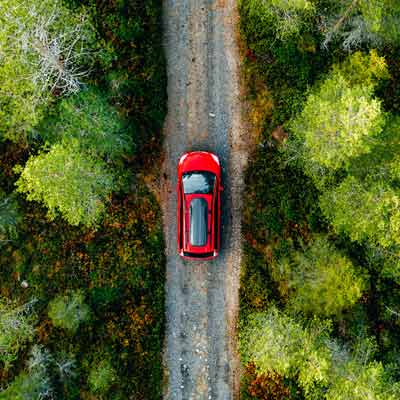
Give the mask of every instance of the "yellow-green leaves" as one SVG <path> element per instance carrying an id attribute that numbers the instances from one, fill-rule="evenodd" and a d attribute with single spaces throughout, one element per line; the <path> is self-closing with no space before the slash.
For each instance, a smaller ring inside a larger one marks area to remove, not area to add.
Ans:
<path id="1" fill-rule="evenodd" d="M 42 119 L 44 110 L 50 101 L 54 92 L 61 94 L 66 94 L 77 91 L 90 66 L 92 49 L 95 37 L 94 31 L 84 12 L 78 13 L 72 13 L 58 0 L 37 0 L 16 2 L 9 0 L 1 0 L 0 5 L 0 138 L 13 140 L 17 142 L 25 139 L 28 131 Z"/>
<path id="2" fill-rule="evenodd" d="M 342 311 L 354 305 L 360 298 L 365 285 L 363 279 L 358 276 L 351 260 L 338 250 L 323 236 L 318 236 L 302 251 L 292 251 L 287 259 L 281 260 L 273 269 L 273 277 L 279 282 L 284 281 L 289 291 L 288 305 L 290 309 L 308 316 L 330 317 L 340 315 Z"/>
<path id="3" fill-rule="evenodd" d="M 295 136 L 303 140 L 303 155 L 305 163 L 315 164 L 331 170 L 336 170 L 347 165 L 349 161 L 353 158 L 370 151 L 373 138 L 380 134 L 385 123 L 380 101 L 373 97 L 373 89 L 376 82 L 373 78 L 384 76 L 386 70 L 384 59 L 377 57 L 375 52 L 366 57 L 357 53 L 352 56 L 342 65 L 334 67 L 332 71 L 327 77 L 308 97 L 301 113 L 292 123 L 292 130 Z"/>
<path id="4" fill-rule="evenodd" d="M 48 152 L 43 152 L 37 156 L 30 157 L 19 179 L 16 184 L 18 192 L 25 193 L 28 200 L 34 200 L 40 202 L 48 208 L 48 216 L 52 219 L 59 213 L 72 225 L 94 226 L 99 221 L 105 209 L 105 204 L 114 188 L 114 181 L 104 162 L 96 159 L 84 153 L 79 149 L 79 145 L 74 139 L 66 144 L 54 144 Z"/>
<path id="5" fill-rule="evenodd" d="M 89 320 L 90 316 L 90 307 L 84 303 L 84 296 L 82 292 L 77 291 L 72 293 L 69 295 L 60 295 L 53 299 L 49 304 L 49 310 L 48 314 L 54 326 L 65 329 L 70 333 L 74 334 L 78 329 L 80 324 Z"/>
<path id="6" fill-rule="evenodd" d="M 4 369 L 7 370 L 17 358 L 19 351 L 22 349 L 26 342 L 30 341 L 34 335 L 34 316 L 31 309 L 32 303 L 29 303 L 21 306 L 7 299 L 0 298 L 0 369 Z"/>
<path id="7" fill-rule="evenodd" d="M 64 99 L 52 110 L 51 114 L 38 128 L 39 133 L 44 140 L 51 144 L 59 142 L 67 142 L 73 139 L 78 141 L 80 148 L 92 156 L 114 161 L 120 158 L 124 155 L 132 151 L 133 143 L 132 137 L 126 133 L 125 126 L 116 109 L 109 104 L 104 94 L 93 87 L 89 87 L 75 94 Z"/>
<path id="8" fill-rule="evenodd" d="M 394 245 L 400 245 L 400 193 L 389 186 L 384 182 L 361 182 L 352 176 L 348 176 L 338 187 L 327 191 L 321 196 L 320 203 L 323 213 L 328 217 L 336 231 L 341 232 L 345 232 L 352 240 L 357 241 L 369 240 L 373 244 L 381 246 L 385 248 Z"/>

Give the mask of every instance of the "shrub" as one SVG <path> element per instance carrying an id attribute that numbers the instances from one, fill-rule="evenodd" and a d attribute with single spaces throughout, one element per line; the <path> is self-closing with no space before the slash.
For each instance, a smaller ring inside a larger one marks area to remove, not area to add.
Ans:
<path id="1" fill-rule="evenodd" d="M 102 360 L 99 364 L 93 365 L 88 378 L 88 381 L 90 389 L 93 393 L 105 394 L 111 386 L 117 379 L 116 371 L 112 366 L 109 360 Z"/>
<path id="2" fill-rule="evenodd" d="M 49 352 L 41 346 L 35 345 L 31 351 L 31 356 L 28 362 L 28 372 L 22 372 L 9 386 L 4 392 L 0 393 L 0 400 L 24 400 L 53 399 L 54 392 L 48 372 L 48 367 L 51 357 Z"/>
<path id="3" fill-rule="evenodd" d="M 245 385 L 244 390 L 241 394 L 241 398 L 245 400 L 251 400 L 255 398 L 262 400 L 290 400 L 293 398 L 288 387 L 286 386 L 283 378 L 274 372 L 270 372 L 263 374 L 256 374 L 254 363 L 249 363 L 246 367 L 242 380 L 243 384 Z"/>
<path id="4" fill-rule="evenodd" d="M 35 318 L 32 311 L 33 302 L 27 303 L 21 306 L 17 305 L 16 303 L 0 297 L 0 365 L 2 364 L 5 370 L 9 368 L 17 358 L 19 352 L 24 346 L 28 342 L 34 337 L 34 324 Z"/>
<path id="5" fill-rule="evenodd" d="M 65 329 L 71 333 L 75 333 L 80 325 L 90 319 L 90 307 L 84 303 L 84 295 L 80 292 L 74 292 L 69 295 L 60 295 L 53 299 L 49 304 L 49 309 L 48 314 L 54 326 Z"/>

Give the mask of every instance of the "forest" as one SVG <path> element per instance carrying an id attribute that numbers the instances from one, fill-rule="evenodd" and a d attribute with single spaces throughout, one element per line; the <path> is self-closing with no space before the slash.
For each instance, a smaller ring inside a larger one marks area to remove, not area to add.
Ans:
<path id="1" fill-rule="evenodd" d="M 393 0 L 239 0 L 240 30 L 245 49 L 243 72 L 247 88 L 247 100 L 252 104 L 248 116 L 257 137 L 257 146 L 246 174 L 245 208 L 243 217 L 244 257 L 241 276 L 239 343 L 243 372 L 240 398 L 272 400 L 394 400 L 400 397 L 400 72 L 400 2 Z"/>
<path id="2" fill-rule="evenodd" d="M 162 44 L 161 1 L 32 0 L 28 2 L 1 0 L 0 5 L 0 383 L 0 400 L 37 399 L 157 399 L 161 397 L 162 368 L 161 360 L 164 326 L 164 283 L 165 259 L 160 210 L 156 197 L 149 190 L 145 180 L 159 171 L 162 138 L 161 131 L 166 109 L 166 74 Z"/>

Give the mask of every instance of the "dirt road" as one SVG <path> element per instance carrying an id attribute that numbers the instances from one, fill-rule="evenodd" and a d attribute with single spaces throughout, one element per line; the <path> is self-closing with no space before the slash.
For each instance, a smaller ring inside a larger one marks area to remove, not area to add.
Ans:
<path id="1" fill-rule="evenodd" d="M 235 327 L 238 310 L 238 291 L 241 254 L 241 237 L 240 233 L 242 174 L 247 158 L 247 149 L 241 117 L 239 74 L 239 55 L 236 41 L 237 19 L 236 0 L 164 0 L 164 25 L 168 75 L 168 114 L 165 126 L 165 159 L 164 166 L 165 178 L 162 182 L 162 202 L 167 253 L 166 310 L 167 325 L 165 351 L 165 364 L 168 376 L 164 398 L 169 399 L 234 399 L 238 397 L 238 360 L 235 341 Z M 218 259 L 210 262 L 187 262 L 180 259 L 176 252 L 176 165 L 181 154 L 190 150 L 207 150 L 215 152 L 222 160 L 224 192 L 222 200 L 223 208 L 222 249 Z"/>

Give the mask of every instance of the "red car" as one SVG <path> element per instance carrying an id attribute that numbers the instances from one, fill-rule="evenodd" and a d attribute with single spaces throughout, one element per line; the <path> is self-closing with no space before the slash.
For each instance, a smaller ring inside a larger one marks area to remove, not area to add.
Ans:
<path id="1" fill-rule="evenodd" d="M 221 169 L 218 157 L 212 153 L 201 151 L 187 152 L 181 157 L 178 165 L 177 202 L 177 238 L 179 255 L 184 258 L 205 260 L 215 258 L 218 254 L 220 246 L 220 221 L 221 217 L 220 204 L 220 193 L 223 189 L 221 183 Z"/>

